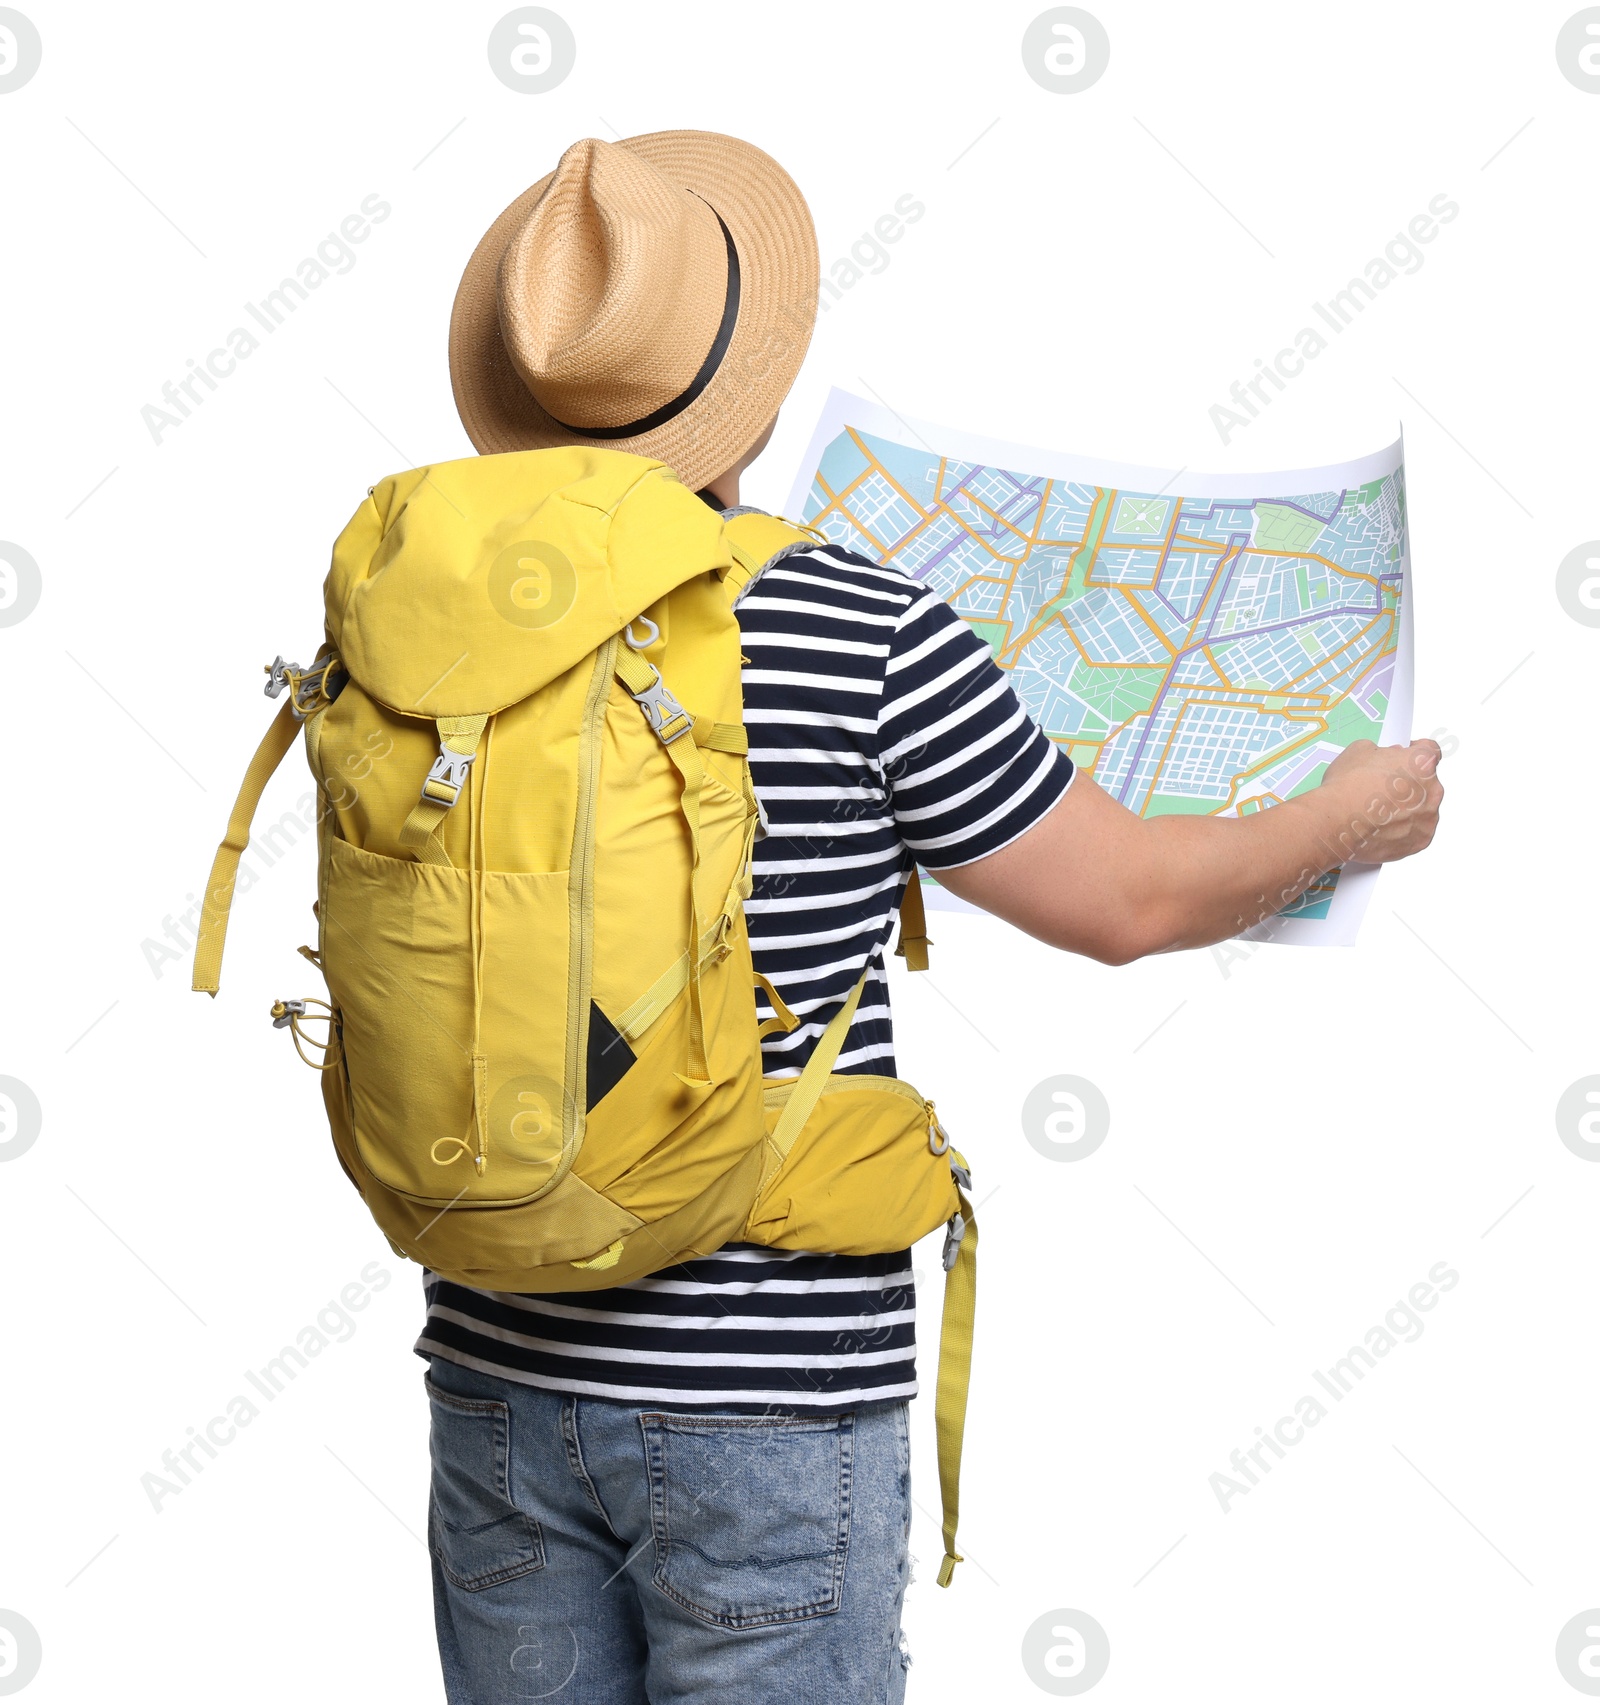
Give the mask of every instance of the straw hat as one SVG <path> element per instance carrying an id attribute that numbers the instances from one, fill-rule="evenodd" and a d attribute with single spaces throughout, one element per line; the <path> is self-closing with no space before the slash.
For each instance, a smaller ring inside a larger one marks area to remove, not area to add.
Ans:
<path id="1" fill-rule="evenodd" d="M 775 414 L 802 363 L 816 316 L 819 272 L 814 230 L 805 199 L 783 169 L 760 149 L 732 137 L 701 131 L 665 131 L 611 143 L 587 138 L 568 147 L 555 170 L 518 197 L 490 227 L 467 264 L 453 307 L 449 354 L 455 402 L 472 443 L 485 454 L 589 441 L 665 461 L 693 491 L 734 464 Z"/>

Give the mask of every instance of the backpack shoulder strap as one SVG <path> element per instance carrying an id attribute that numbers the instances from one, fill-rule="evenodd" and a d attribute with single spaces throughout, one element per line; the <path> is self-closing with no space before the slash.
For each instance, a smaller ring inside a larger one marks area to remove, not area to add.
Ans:
<path id="1" fill-rule="evenodd" d="M 868 981 L 871 967 L 870 962 L 821 1035 L 794 1085 L 768 1141 L 781 1162 L 790 1152 L 832 1073 Z"/>
<path id="2" fill-rule="evenodd" d="M 265 668 L 269 678 L 265 695 L 275 697 L 287 687 L 289 694 L 263 737 L 249 765 L 206 884 L 194 960 L 192 989 L 215 997 L 218 992 L 222 958 L 232 898 L 242 853 L 249 841 L 254 814 L 266 786 L 307 720 L 327 705 L 342 688 L 346 671 L 330 645 L 323 645 L 310 669 L 285 663 L 281 656 Z"/>
<path id="3" fill-rule="evenodd" d="M 822 534 L 814 529 L 757 511 L 752 510 L 734 516 L 724 523 L 724 536 L 735 565 L 723 576 L 723 584 L 731 604 L 760 571 L 783 555 L 827 542 Z"/>
<path id="4" fill-rule="evenodd" d="M 217 995 L 230 907 L 242 852 L 248 843 L 255 811 L 268 781 L 299 734 L 301 723 L 292 692 L 269 726 L 247 770 L 203 894 L 201 919 L 194 961 L 192 987 L 194 991 Z"/>

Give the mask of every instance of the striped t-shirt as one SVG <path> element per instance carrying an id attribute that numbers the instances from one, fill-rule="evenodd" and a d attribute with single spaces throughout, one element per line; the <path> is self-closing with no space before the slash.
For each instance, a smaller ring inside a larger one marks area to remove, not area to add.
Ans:
<path id="1" fill-rule="evenodd" d="M 835 1070 L 895 1075 L 885 963 L 901 889 L 915 862 L 935 872 L 990 855 L 1032 827 L 1063 796 L 1073 773 L 1070 761 L 1031 721 L 982 641 L 936 594 L 907 575 L 830 545 L 781 556 L 748 586 L 736 607 L 745 657 L 743 696 L 753 781 L 771 831 L 756 842 L 753 897 L 745 905 L 754 961 L 802 1022 L 762 1044 L 767 1076 L 797 1075 L 829 1019 L 869 964 L 870 976 Z M 781 1408 L 825 1414 L 915 1395 L 915 1300 L 909 1252 L 868 1256 L 786 1252 L 738 1243 L 611 1290 L 530 1294 L 485 1293 L 426 1274 L 427 1321 L 416 1351 L 548 1390 L 629 1402 L 744 1412 Z"/>

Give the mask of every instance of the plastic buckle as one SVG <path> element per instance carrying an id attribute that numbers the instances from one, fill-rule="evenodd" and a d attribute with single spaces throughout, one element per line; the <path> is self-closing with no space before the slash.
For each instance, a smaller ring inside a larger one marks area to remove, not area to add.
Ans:
<path id="1" fill-rule="evenodd" d="M 476 751 L 465 753 L 458 752 L 446 746 L 442 746 L 421 789 L 422 799 L 452 807 L 467 784 L 469 770 L 477 755 Z"/>
<path id="2" fill-rule="evenodd" d="M 972 1181 L 969 1169 L 951 1160 L 950 1169 L 953 1177 L 960 1188 L 966 1191 L 970 1192 L 972 1188 Z"/>
<path id="3" fill-rule="evenodd" d="M 306 1003 L 304 999 L 276 1000 L 270 1009 L 274 1028 L 283 1028 L 291 1026 L 296 1018 L 303 1018 L 306 1014 Z"/>
<path id="4" fill-rule="evenodd" d="M 339 670 L 339 678 L 335 679 L 338 657 L 330 655 L 292 681 L 292 698 L 296 713 L 302 721 L 337 697 L 344 683 L 343 670 Z"/>
<path id="5" fill-rule="evenodd" d="M 731 955 L 733 948 L 728 938 L 731 934 L 734 920 L 732 915 L 725 909 L 718 917 L 715 927 L 717 934 L 710 956 L 714 956 L 716 963 L 721 964 Z"/>
<path id="6" fill-rule="evenodd" d="M 967 1228 L 967 1220 L 958 1212 L 948 1223 L 947 1232 L 942 1253 L 942 1267 L 947 1272 L 952 1270 L 958 1258 L 959 1247 Z"/>
<path id="7" fill-rule="evenodd" d="M 339 659 L 331 654 L 321 658 L 307 671 L 295 662 L 286 662 L 280 654 L 266 669 L 268 680 L 264 688 L 265 695 L 275 699 L 288 687 L 295 715 L 303 722 L 325 703 L 331 703 L 344 683 L 344 671 L 340 669 L 337 683 L 330 681 Z"/>
<path id="8" fill-rule="evenodd" d="M 651 728 L 665 746 L 693 730 L 693 719 L 665 685 L 657 671 L 652 683 L 641 691 L 629 693 L 644 711 Z M 673 721 L 681 721 L 681 726 L 668 731 Z"/>

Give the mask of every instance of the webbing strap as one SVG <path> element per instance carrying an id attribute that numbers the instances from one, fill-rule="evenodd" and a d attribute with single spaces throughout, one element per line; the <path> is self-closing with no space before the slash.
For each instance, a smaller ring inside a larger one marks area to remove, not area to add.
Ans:
<path id="1" fill-rule="evenodd" d="M 423 799 L 409 813 L 400 832 L 400 844 L 408 848 L 418 862 L 447 866 L 451 863 L 438 835 L 450 808 L 441 802 Z"/>
<path id="2" fill-rule="evenodd" d="M 693 722 L 693 737 L 697 745 L 709 750 L 738 755 L 747 755 L 749 748 L 748 735 L 743 725 L 718 722 L 706 717 L 696 716 Z"/>
<path id="3" fill-rule="evenodd" d="M 637 701 L 680 776 L 680 807 L 688 831 L 691 850 L 687 941 L 698 944 L 702 934 L 695 879 L 701 862 L 701 791 L 706 768 L 699 741 L 682 736 L 692 734 L 695 720 L 673 696 L 652 663 L 629 643 L 615 647 L 614 672 L 626 691 Z M 687 1086 L 698 1090 L 711 1087 L 705 1046 L 700 957 L 697 952 L 690 956 L 686 977 L 689 999 L 688 1057 L 685 1071 L 674 1074 Z"/>
<path id="4" fill-rule="evenodd" d="M 735 565 L 725 572 L 722 583 L 729 602 L 733 603 L 749 582 L 781 551 L 823 542 L 822 534 L 774 516 L 753 512 L 732 517 L 724 523 L 724 537 Z"/>
<path id="5" fill-rule="evenodd" d="M 763 991 L 773 1009 L 774 1016 L 758 1023 L 758 1038 L 763 1039 L 772 1034 L 792 1032 L 800 1022 L 773 983 L 761 972 L 755 971 L 753 980 Z"/>
<path id="6" fill-rule="evenodd" d="M 681 774 L 680 802 L 691 845 L 688 933 L 689 942 L 698 942 L 702 933 L 696 888 L 700 860 L 701 791 L 705 770 L 705 761 L 692 740 L 682 739 L 666 744 L 665 751 Z M 709 1088 L 710 1078 L 705 1046 L 700 957 L 695 953 L 688 968 L 689 1023 L 688 1058 L 685 1073 L 676 1074 L 689 1088 Z"/>
<path id="7" fill-rule="evenodd" d="M 956 1246 L 956 1260 L 946 1274 L 935 1404 L 936 1443 L 942 1506 L 942 1529 L 945 1551 L 937 1576 L 939 1586 L 949 1586 L 956 1563 L 963 1559 L 954 1546 L 959 1515 L 959 1480 L 970 1375 L 975 1316 L 977 1229 L 970 1202 L 958 1183 L 959 1214 L 965 1227 Z M 958 1152 L 950 1150 L 952 1160 L 966 1168 Z"/>
<path id="8" fill-rule="evenodd" d="M 640 704 L 652 727 L 668 748 L 682 736 L 691 732 L 695 719 L 676 699 L 666 687 L 656 667 L 629 643 L 617 646 L 614 667 L 616 675 L 630 695 Z"/>
<path id="9" fill-rule="evenodd" d="M 451 863 L 438 836 L 443 823 L 468 781 L 471 761 L 475 757 L 489 717 L 481 715 L 436 718 L 441 751 L 422 787 L 420 800 L 411 810 L 400 830 L 399 841 L 420 862 L 447 866 Z"/>
<path id="10" fill-rule="evenodd" d="M 615 672 L 629 692 L 638 692 L 648 688 L 660 674 L 648 660 L 630 646 L 619 646 L 615 662 Z"/>
<path id="11" fill-rule="evenodd" d="M 769 1140 L 780 1162 L 788 1155 L 832 1072 L 865 988 L 870 969 L 870 963 L 822 1034 L 799 1076 Z"/>
<path id="12" fill-rule="evenodd" d="M 928 970 L 928 948 L 931 944 L 926 932 L 926 918 L 918 871 L 914 865 L 901 898 L 899 942 L 894 952 L 905 959 L 911 972 Z"/>
<path id="13" fill-rule="evenodd" d="M 200 926 L 194 960 L 192 989 L 215 996 L 218 991 L 227 924 L 240 858 L 249 840 L 253 817 L 268 780 L 293 744 L 301 726 L 291 699 L 284 702 L 262 739 L 248 767 L 204 890 Z"/>
<path id="14" fill-rule="evenodd" d="M 615 1029 L 630 1044 L 638 1040 L 685 989 L 689 976 L 689 955 L 686 950 L 656 981 L 647 991 L 613 1020 Z M 729 915 L 724 911 L 701 936 L 699 950 L 703 961 L 719 946 Z"/>

